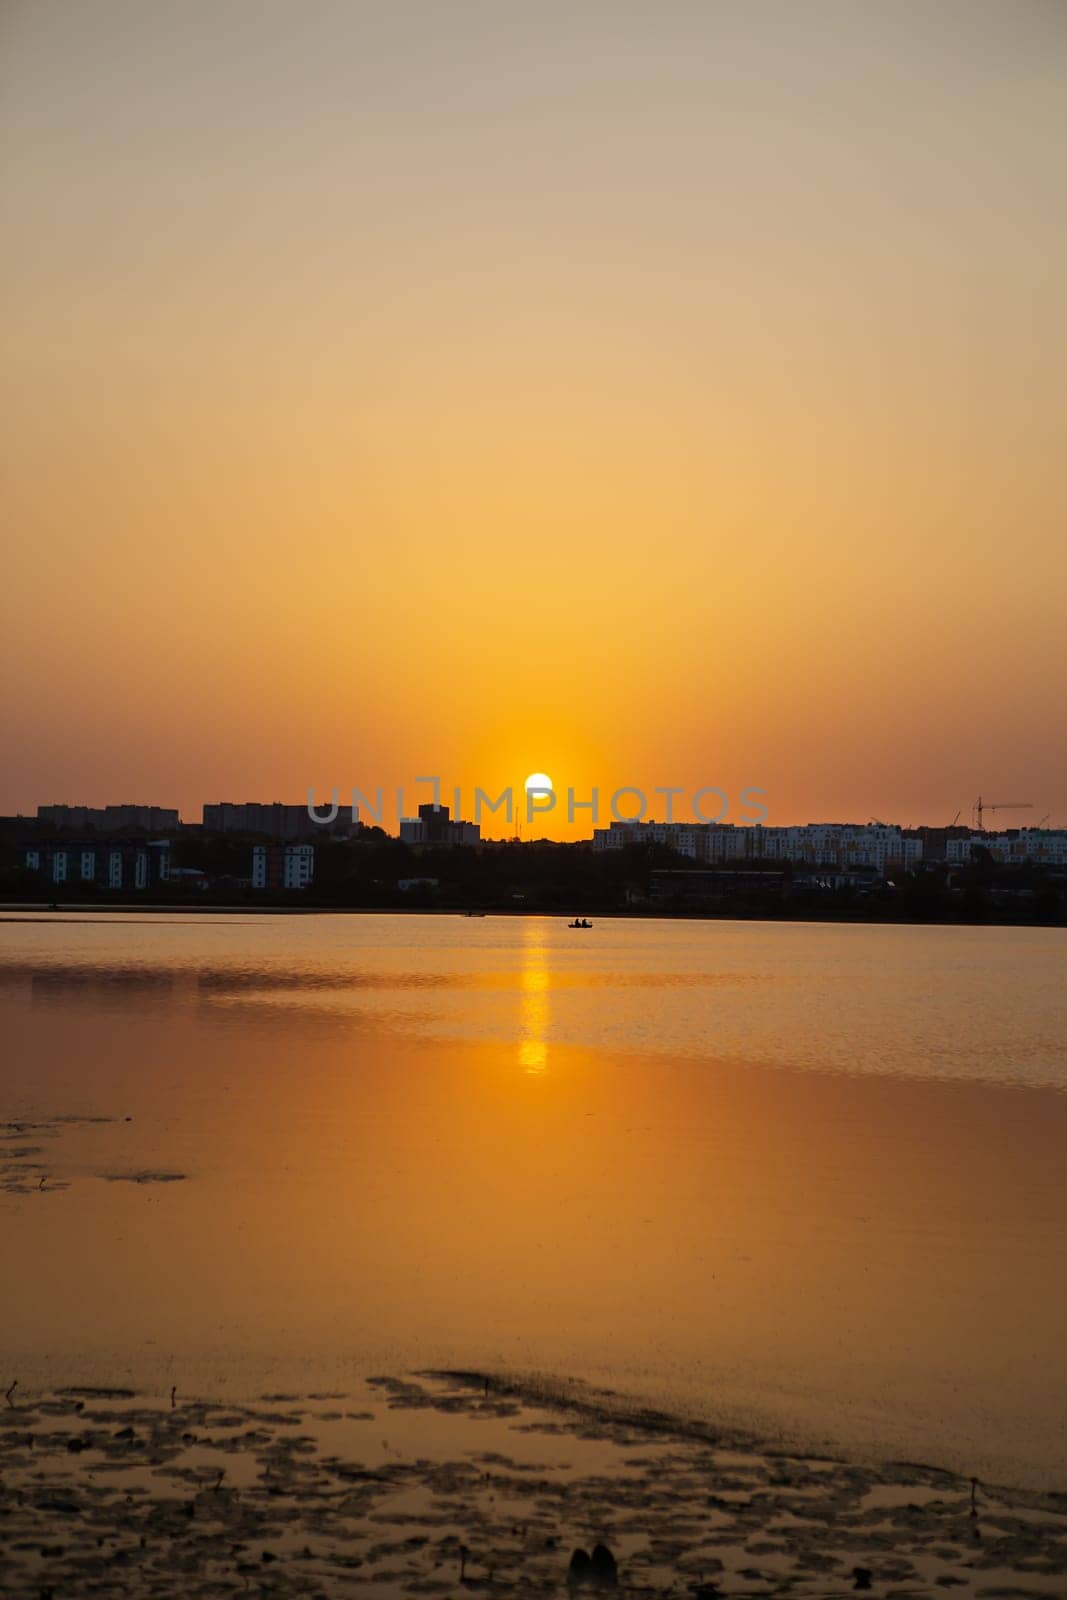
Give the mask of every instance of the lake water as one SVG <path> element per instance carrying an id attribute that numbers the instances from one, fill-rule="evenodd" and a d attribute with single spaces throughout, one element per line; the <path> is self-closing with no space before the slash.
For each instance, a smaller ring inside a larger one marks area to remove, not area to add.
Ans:
<path id="1" fill-rule="evenodd" d="M 761 1440 L 945 1465 L 997 1481 L 1067 1489 L 1067 1162 L 1067 935 L 1064 931 L 601 920 L 587 933 L 550 918 L 86 914 L 8 915 L 0 924 L 1 1121 L 0 1196 L 3 1384 L 114 1383 L 240 1397 L 270 1388 L 323 1389 L 371 1372 L 456 1367 L 586 1382 L 745 1430 Z"/>

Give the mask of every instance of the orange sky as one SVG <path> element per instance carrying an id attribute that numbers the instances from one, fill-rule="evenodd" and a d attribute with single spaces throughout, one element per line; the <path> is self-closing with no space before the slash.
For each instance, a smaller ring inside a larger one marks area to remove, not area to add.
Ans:
<path id="1" fill-rule="evenodd" d="M 1042 3 L 687 3 L 402 4 L 96 0 L 74 7 L 40 0 L 3 9 L 0 153 L 2 191 L 4 584 L 1 811 L 52 801 L 176 803 L 192 819 L 205 799 L 301 799 L 307 788 L 397 786 L 423 773 L 496 790 L 538 768 L 574 786 L 762 786 L 772 822 L 836 819 L 945 823 L 975 798 L 1025 800 L 1067 825 L 1067 764 L 1063 742 L 1065 260 L 1063 75 L 1067 12 Z"/>

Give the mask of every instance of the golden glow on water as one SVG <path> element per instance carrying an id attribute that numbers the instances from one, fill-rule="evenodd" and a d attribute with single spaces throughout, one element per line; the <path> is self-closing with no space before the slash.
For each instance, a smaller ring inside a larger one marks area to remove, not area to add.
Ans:
<path id="1" fill-rule="evenodd" d="M 548 1059 L 548 1052 L 547 1047 L 543 1040 L 532 1038 L 521 1040 L 519 1047 L 519 1058 L 523 1067 L 528 1074 L 535 1075 L 541 1074 L 547 1069 Z"/>
<path id="2" fill-rule="evenodd" d="M 548 1048 L 546 1040 L 550 1001 L 550 976 L 543 927 L 539 919 L 524 919 L 520 975 L 521 995 L 521 1037 L 519 1043 L 519 1058 L 525 1072 L 535 1075 L 545 1072 L 548 1064 Z"/>
<path id="3" fill-rule="evenodd" d="M 237 1393 L 333 1387 L 354 1371 L 445 1366 L 508 1368 L 583 1377 L 663 1403 L 851 1449 L 956 1464 L 994 1480 L 1049 1481 L 1062 1456 L 1057 1396 L 1067 1320 L 1067 1287 L 1058 1266 L 1067 1229 L 1061 1153 L 1067 1140 L 1062 933 L 1024 930 L 835 928 L 598 922 L 593 935 L 572 935 L 562 919 L 267 918 L 202 921 L 49 920 L 0 926 L 0 1020 L 10 1044 L 1 1118 L 115 1117 L 33 1136 L 56 1192 L 0 1193 L 5 1277 L 20 1288 L 5 1305 L 5 1352 L 23 1381 L 126 1381 Z M 171 1185 L 104 1180 L 157 1170 L 188 1174 Z"/>

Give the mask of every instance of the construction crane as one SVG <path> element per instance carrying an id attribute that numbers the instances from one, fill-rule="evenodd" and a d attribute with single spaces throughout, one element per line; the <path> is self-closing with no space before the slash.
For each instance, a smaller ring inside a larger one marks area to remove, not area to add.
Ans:
<path id="1" fill-rule="evenodd" d="M 1046 813 L 1038 822 L 1035 826 L 1039 829 L 1043 828 L 1046 823 L 1050 821 L 1052 813 Z"/>
<path id="2" fill-rule="evenodd" d="M 978 831 L 984 831 L 984 824 L 983 820 L 985 812 L 995 812 L 1007 809 L 1033 809 L 1033 802 L 1014 802 L 987 804 L 984 803 L 980 795 L 974 804 L 973 813 L 977 821 Z"/>
<path id="3" fill-rule="evenodd" d="M 961 810 L 958 810 L 948 827 L 954 827 L 958 824 L 961 813 Z"/>

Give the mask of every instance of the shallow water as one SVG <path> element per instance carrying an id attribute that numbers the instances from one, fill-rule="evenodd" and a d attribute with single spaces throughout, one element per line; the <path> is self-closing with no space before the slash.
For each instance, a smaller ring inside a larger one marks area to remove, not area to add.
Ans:
<path id="1" fill-rule="evenodd" d="M 1063 1350 L 1067 1345 L 1067 1025 L 1067 937 L 1062 930 L 908 928 L 601 920 L 590 933 L 571 933 L 560 919 L 112 915 L 14 916 L 0 923 L 1 1120 L 0 1207 L 4 1369 L 25 1388 L 93 1382 L 237 1397 L 338 1387 L 369 1371 L 457 1367 L 585 1380 L 782 1444 L 931 1462 L 1006 1483 L 1067 1487 Z"/>

